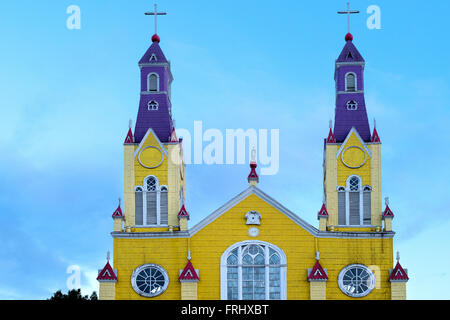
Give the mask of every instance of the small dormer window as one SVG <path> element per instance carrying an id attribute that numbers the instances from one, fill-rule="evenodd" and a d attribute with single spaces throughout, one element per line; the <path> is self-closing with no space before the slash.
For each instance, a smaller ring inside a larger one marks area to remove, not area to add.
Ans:
<path id="1" fill-rule="evenodd" d="M 346 105 L 347 110 L 357 110 L 358 105 L 356 101 L 352 100 L 351 100 L 347 102 Z"/>
<path id="2" fill-rule="evenodd" d="M 346 76 L 346 82 L 345 80 L 346 87 L 346 91 L 347 91 L 351 92 L 356 91 L 356 77 L 354 73 L 348 73 Z"/>
<path id="3" fill-rule="evenodd" d="M 152 73 L 148 75 L 148 91 L 155 92 L 159 91 L 159 78 L 157 74 L 153 73 Z"/>
<path id="4" fill-rule="evenodd" d="M 148 109 L 149 111 L 158 110 L 159 105 L 158 102 L 154 101 L 156 100 L 152 100 L 148 102 Z"/>
<path id="5" fill-rule="evenodd" d="M 157 58 L 155 54 L 152 54 L 149 61 L 152 62 L 153 61 L 157 61 Z"/>

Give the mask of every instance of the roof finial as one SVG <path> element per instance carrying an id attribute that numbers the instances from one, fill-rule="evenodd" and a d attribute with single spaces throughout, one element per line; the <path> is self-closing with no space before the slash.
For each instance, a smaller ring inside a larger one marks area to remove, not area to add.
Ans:
<path id="1" fill-rule="evenodd" d="M 318 251 L 316 251 L 316 260 L 319 260 L 320 258 L 320 252 Z"/>
<path id="2" fill-rule="evenodd" d="M 397 252 L 397 254 L 396 259 L 398 263 L 400 259 L 400 254 L 398 250 Z"/>
<path id="3" fill-rule="evenodd" d="M 256 186 L 259 181 L 259 178 L 255 170 L 257 166 L 256 157 L 256 149 L 254 145 L 251 152 L 251 158 L 250 165 L 251 171 L 249 175 L 248 176 L 248 181 L 251 186 Z"/>
<path id="4" fill-rule="evenodd" d="M 388 206 L 389 204 L 389 197 L 385 197 L 385 205 Z"/>
<path id="5" fill-rule="evenodd" d="M 374 117 L 374 129 L 376 129 L 376 119 Z"/>
<path id="6" fill-rule="evenodd" d="M 133 128 L 132 127 L 132 119 L 129 119 L 129 129 Z"/>
<path id="7" fill-rule="evenodd" d="M 189 249 L 188 252 L 187 259 L 190 260 L 191 260 L 191 252 Z"/>
<path id="8" fill-rule="evenodd" d="M 160 39 L 158 35 L 157 37 L 157 16 L 160 15 L 165 15 L 168 13 L 164 12 L 158 12 L 157 9 L 157 4 L 154 4 L 154 12 L 146 12 L 145 15 L 154 15 L 155 30 L 155 34 L 152 37 L 152 42 L 160 42 Z"/>
<path id="9" fill-rule="evenodd" d="M 109 263 L 110 257 L 110 252 L 108 249 L 107 254 L 107 260 Z"/>
<path id="10" fill-rule="evenodd" d="M 346 41 L 352 41 L 353 39 L 353 37 L 350 32 L 350 14 L 355 14 L 360 12 L 356 10 L 350 10 L 350 4 L 351 3 L 347 2 L 347 10 L 345 11 L 339 11 L 336 13 L 341 14 L 347 14 L 348 32 L 345 38 Z"/>

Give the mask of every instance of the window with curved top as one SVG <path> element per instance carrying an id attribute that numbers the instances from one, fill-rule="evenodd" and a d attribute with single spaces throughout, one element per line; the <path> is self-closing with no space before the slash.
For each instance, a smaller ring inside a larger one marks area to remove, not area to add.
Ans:
<path id="1" fill-rule="evenodd" d="M 346 187 L 340 186 L 337 187 L 338 195 L 338 225 L 371 225 L 371 187 L 367 185 L 362 186 L 362 179 L 354 174 L 347 179 Z"/>
<path id="2" fill-rule="evenodd" d="M 148 76 L 148 91 L 155 92 L 159 91 L 159 79 L 158 75 L 154 73 L 150 73 Z"/>
<path id="3" fill-rule="evenodd" d="M 346 91 L 353 92 L 351 91 L 356 91 L 356 75 L 353 73 L 348 73 L 346 76 L 346 82 L 345 80 L 346 87 Z"/>
<path id="4" fill-rule="evenodd" d="M 168 187 L 164 185 L 159 187 L 158 179 L 154 176 L 149 176 L 144 179 L 142 186 L 135 186 L 135 225 L 140 226 L 152 226 L 161 225 L 165 226 L 168 225 Z"/>
<path id="5" fill-rule="evenodd" d="M 229 300 L 255 300 L 286 299 L 286 259 L 284 253 L 277 247 L 271 244 L 260 241 L 244 241 L 227 249 L 222 256 L 221 267 L 221 298 Z"/>

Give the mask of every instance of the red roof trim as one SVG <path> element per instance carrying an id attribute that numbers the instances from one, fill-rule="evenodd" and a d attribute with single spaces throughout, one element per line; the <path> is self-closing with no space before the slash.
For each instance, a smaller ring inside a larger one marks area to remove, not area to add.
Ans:
<path id="1" fill-rule="evenodd" d="M 326 208 L 325 204 L 323 204 L 319 212 L 318 213 L 318 218 L 323 217 L 328 217 L 329 215 Z"/>
<path id="2" fill-rule="evenodd" d="M 310 272 L 307 279 L 310 280 L 328 280 L 328 277 L 325 271 L 320 264 L 318 260 L 317 260 L 314 266 Z"/>
<path id="3" fill-rule="evenodd" d="M 180 210 L 177 216 L 179 218 L 188 218 L 189 220 L 189 214 L 186 210 L 184 205 L 183 205 Z"/>
<path id="4" fill-rule="evenodd" d="M 333 133 L 331 127 L 329 133 L 327 140 L 326 139 L 326 143 L 336 143 L 336 140 Z"/>
<path id="5" fill-rule="evenodd" d="M 123 214 L 121 209 L 120 204 L 119 205 L 112 215 L 113 218 L 123 218 Z"/>
<path id="6" fill-rule="evenodd" d="M 371 142 L 376 143 L 381 143 L 379 136 L 377 132 L 376 128 L 374 128 L 372 136 Z"/>
<path id="7" fill-rule="evenodd" d="M 169 141 L 170 142 L 178 142 L 178 139 L 176 133 L 175 128 L 173 128 L 171 134 Z"/>
<path id="8" fill-rule="evenodd" d="M 192 264 L 190 260 L 189 260 L 187 264 L 183 270 L 180 274 L 179 279 L 181 281 L 198 281 L 199 279 L 199 277 Z"/>
<path id="9" fill-rule="evenodd" d="M 392 218 L 394 217 L 394 213 L 391 210 L 387 204 L 386 207 L 382 215 L 383 218 L 389 217 Z"/>
<path id="10" fill-rule="evenodd" d="M 408 281 L 409 279 L 409 278 L 406 272 L 400 264 L 398 261 L 395 267 L 392 271 L 390 275 L 389 280 L 400 281 Z"/>
<path id="11" fill-rule="evenodd" d="M 130 144 L 134 143 L 134 140 L 133 135 L 130 127 L 129 130 L 125 139 L 124 144 Z"/>
<path id="12" fill-rule="evenodd" d="M 111 266 L 110 267 L 109 261 L 108 261 L 105 266 L 99 273 L 97 279 L 98 280 L 117 280 L 116 274 L 115 273 Z"/>

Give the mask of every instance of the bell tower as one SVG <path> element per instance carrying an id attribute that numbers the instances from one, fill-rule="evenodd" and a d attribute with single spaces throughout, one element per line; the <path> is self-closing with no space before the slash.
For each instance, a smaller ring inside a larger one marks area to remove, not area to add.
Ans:
<path id="1" fill-rule="evenodd" d="M 345 45 L 335 63 L 335 71 L 334 78 L 336 86 L 335 115 L 334 128 L 330 122 L 330 131 L 324 147 L 324 195 L 328 216 L 321 216 L 321 230 L 336 231 L 352 228 L 363 228 L 367 231 L 382 231 L 381 186 L 381 159 L 380 152 L 381 142 L 375 128 L 373 134 L 371 134 L 364 97 L 364 71 L 365 61 L 353 43 L 353 36 L 349 31 L 345 37 Z M 340 13 L 358 13 L 348 10 Z"/>
<path id="2" fill-rule="evenodd" d="M 163 232 L 179 230 L 181 224 L 186 230 L 187 226 L 184 219 L 180 220 L 178 214 L 185 203 L 185 166 L 183 162 L 182 141 L 177 137 L 172 118 L 172 106 L 170 96 L 170 87 L 173 80 L 169 62 L 160 47 L 160 37 L 155 33 L 151 39 L 152 43 L 138 63 L 140 70 L 140 99 L 136 123 L 133 134 L 131 122 L 124 144 L 124 229 L 114 231 L 137 232 Z M 156 29 L 156 16 L 166 14 L 158 11 L 156 10 L 145 15 L 155 15 L 155 31 Z"/>

